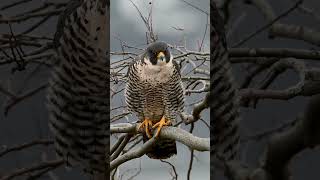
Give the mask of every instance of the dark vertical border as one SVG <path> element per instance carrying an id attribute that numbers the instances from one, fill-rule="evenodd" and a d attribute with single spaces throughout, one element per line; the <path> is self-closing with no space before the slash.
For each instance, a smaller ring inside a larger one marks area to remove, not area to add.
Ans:
<path id="1" fill-rule="evenodd" d="M 213 114 L 212 107 L 212 98 L 211 96 L 213 88 L 212 87 L 213 79 L 212 74 L 213 76 L 213 69 L 214 59 L 213 55 L 215 50 L 214 45 L 214 39 L 216 35 L 214 29 L 213 25 L 214 25 L 213 19 L 214 21 L 214 12 L 216 11 L 215 6 L 215 2 L 212 0 L 210 0 L 210 85 L 211 83 L 210 90 L 210 97 L 209 95 L 210 109 L 210 180 L 212 180 L 214 179 L 213 174 L 214 169 L 213 162 L 214 153 L 213 148 L 213 138 L 214 140 L 213 133 L 214 135 L 213 130 L 212 116 L 213 118 L 212 112 Z"/>
<path id="2" fill-rule="evenodd" d="M 107 125 L 108 137 L 109 141 L 108 141 L 106 149 L 107 149 L 106 152 L 108 152 L 106 156 L 107 156 L 106 161 L 107 159 L 107 172 L 108 180 L 110 177 L 110 158 L 109 154 L 110 144 L 110 0 L 103 0 L 103 6 L 105 3 L 106 7 L 106 15 L 107 19 L 106 28 L 107 47 L 106 52 L 106 56 L 107 64 L 106 62 L 107 80 L 107 87 L 106 91 L 108 92 L 107 95 L 108 96 L 106 100 L 107 106 L 108 107 L 107 109 L 108 115 L 107 113 L 108 121 Z"/>
<path id="3" fill-rule="evenodd" d="M 231 71 L 231 66 L 229 60 L 229 56 L 225 33 L 224 20 L 220 14 L 215 2 L 212 0 L 210 2 L 210 75 L 210 92 L 209 96 L 210 116 L 210 172 L 210 178 L 213 179 L 214 163 L 222 167 L 224 167 L 226 163 L 238 158 L 239 146 L 239 130 L 238 126 L 239 122 L 239 107 L 237 87 L 234 81 L 233 75 Z"/>

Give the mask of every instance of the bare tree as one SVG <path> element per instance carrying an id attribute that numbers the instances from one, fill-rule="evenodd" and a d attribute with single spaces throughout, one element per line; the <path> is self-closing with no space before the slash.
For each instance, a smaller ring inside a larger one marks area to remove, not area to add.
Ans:
<path id="1" fill-rule="evenodd" d="M 244 154 L 249 151 L 245 146 L 250 142 L 260 142 L 265 139 L 270 139 L 263 152 L 260 156 L 260 163 L 255 167 L 250 167 L 247 162 L 243 159 L 225 162 L 222 166 L 217 167 L 215 171 L 221 170 L 228 179 L 235 179 L 239 180 L 250 179 L 260 180 L 283 179 L 293 179 L 290 169 L 295 157 L 302 152 L 307 149 L 313 148 L 319 146 L 319 134 L 314 131 L 319 127 L 319 123 L 314 120 L 319 118 L 318 113 L 316 110 L 319 105 L 319 69 L 316 61 L 314 66 L 308 66 L 307 61 L 319 59 L 319 52 L 316 50 L 319 45 L 319 32 L 308 27 L 291 24 L 282 23 L 281 21 L 295 11 L 304 14 L 308 14 L 310 18 L 316 19 L 317 16 L 315 12 L 305 6 L 303 0 L 293 1 L 287 8 L 277 15 L 268 1 L 262 0 L 248 0 L 243 3 L 257 8 L 261 14 L 265 17 L 266 21 L 263 25 L 239 40 L 233 44 L 229 43 L 229 56 L 231 64 L 242 65 L 247 72 L 239 86 L 239 97 L 241 106 L 248 108 L 258 108 L 258 103 L 265 99 L 288 101 L 299 96 L 311 97 L 310 101 L 303 113 L 298 115 L 293 121 L 285 122 L 278 127 L 270 129 L 251 135 L 241 137 L 241 150 Z M 276 42 L 277 38 L 293 39 L 297 45 L 302 41 L 314 45 L 315 49 L 267 48 L 251 48 L 243 47 L 249 41 L 257 37 L 261 37 L 264 31 L 267 31 L 268 37 Z M 223 1 L 220 7 L 225 17 L 225 23 L 229 32 L 228 37 L 232 36 L 235 30 L 244 19 L 242 16 L 233 21 L 229 20 L 232 15 L 232 6 L 236 4 L 234 1 Z M 279 77 L 284 75 L 287 70 L 292 70 L 298 76 L 298 82 L 291 86 L 281 89 L 273 89 L 272 85 L 279 83 Z"/>

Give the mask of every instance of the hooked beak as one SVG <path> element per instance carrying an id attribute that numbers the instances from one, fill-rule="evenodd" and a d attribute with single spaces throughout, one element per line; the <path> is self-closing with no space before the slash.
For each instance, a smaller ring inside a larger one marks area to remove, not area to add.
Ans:
<path id="1" fill-rule="evenodd" d="M 157 59 L 161 61 L 162 62 L 166 60 L 165 55 L 163 52 L 159 52 L 157 56 Z"/>

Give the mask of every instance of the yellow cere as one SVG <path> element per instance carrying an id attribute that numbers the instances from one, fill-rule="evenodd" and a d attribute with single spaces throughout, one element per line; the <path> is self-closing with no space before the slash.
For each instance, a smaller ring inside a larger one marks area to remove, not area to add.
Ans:
<path id="1" fill-rule="evenodd" d="M 162 51 L 158 53 L 157 58 L 158 59 L 163 56 L 165 56 L 164 51 L 163 53 Z"/>

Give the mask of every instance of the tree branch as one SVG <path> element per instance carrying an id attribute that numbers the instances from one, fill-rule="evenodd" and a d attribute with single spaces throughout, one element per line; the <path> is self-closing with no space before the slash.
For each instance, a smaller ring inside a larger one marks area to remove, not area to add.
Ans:
<path id="1" fill-rule="evenodd" d="M 51 140 L 47 140 L 43 139 L 45 140 L 35 140 L 31 142 L 26 143 L 19 145 L 14 146 L 9 148 L 7 148 L 1 152 L 0 153 L 0 157 L 1 157 L 11 152 L 22 150 L 26 148 L 27 148 L 37 145 L 45 145 L 45 146 L 53 144 L 53 141 Z"/>
<path id="2" fill-rule="evenodd" d="M 312 96 L 318 94 L 320 94 L 320 71 L 316 69 L 305 70 L 305 78 L 304 83 L 299 82 L 299 83 L 294 86 L 291 87 L 284 90 L 263 90 L 251 88 L 244 89 L 240 90 L 241 105 L 244 106 L 248 106 L 244 103 L 246 99 L 254 99 L 252 100 L 261 99 L 268 99 L 287 100 L 293 98 L 297 96 Z"/>
<path id="3" fill-rule="evenodd" d="M 173 139 L 187 146 L 192 149 L 199 151 L 209 151 L 210 149 L 210 139 L 208 138 L 201 138 L 197 137 L 186 131 L 180 128 L 168 126 L 169 127 L 163 127 L 160 132 L 159 137 L 162 138 Z M 110 130 L 111 134 L 114 133 L 138 133 L 140 132 L 138 128 L 139 124 L 121 123 L 117 124 L 111 125 Z"/>
<path id="4" fill-rule="evenodd" d="M 291 12 L 297 8 L 301 3 L 302 5 L 303 0 L 298 0 L 293 6 L 283 13 L 277 17 L 273 17 L 274 15 L 272 14 L 272 20 L 268 20 L 271 22 L 269 22 L 265 25 L 260 28 L 256 31 L 252 33 L 242 40 L 231 47 L 238 47 L 240 46 L 258 34 L 262 32 L 270 27 L 271 27 L 278 21 L 282 18 L 286 16 Z"/>
<path id="5" fill-rule="evenodd" d="M 320 104 L 320 95 L 316 95 L 318 96 L 313 96 L 307 106 L 303 116 L 298 116 L 297 121 L 292 127 L 286 131 L 276 134 L 270 139 L 266 151 L 265 158 L 260 166 L 254 169 L 251 169 L 243 165 L 236 161 L 230 162 L 227 165 L 227 173 L 230 178 L 238 180 L 276 180 L 280 179 L 287 180 L 291 179 L 291 175 L 288 170 L 290 163 L 295 156 L 304 150 L 311 148 L 314 148 L 320 145 L 320 130 L 319 132 L 320 124 L 319 120 L 320 114 L 319 110 Z"/>
<path id="6" fill-rule="evenodd" d="M 267 1 L 263 0 L 247 0 L 249 1 L 260 10 L 268 21 L 272 24 L 269 29 L 269 36 L 273 38 L 274 37 L 280 37 L 294 39 L 298 40 L 302 40 L 311 44 L 318 46 L 320 46 L 320 32 L 303 26 L 292 25 L 281 23 L 275 23 L 274 24 L 273 19 L 275 19 L 275 14 L 273 9 Z M 293 7 L 297 8 L 298 6 L 302 4 L 303 0 L 300 0 L 296 2 L 296 3 Z"/>
<path id="7" fill-rule="evenodd" d="M 130 151 L 122 155 L 115 159 L 116 160 L 111 161 L 110 166 L 110 171 L 111 171 L 116 168 L 120 165 L 130 160 L 141 157 L 142 156 L 146 153 L 148 149 L 152 147 L 152 146 L 157 140 L 156 138 L 152 138 L 149 140 L 140 147 L 139 147 L 136 149 Z"/>
<path id="8" fill-rule="evenodd" d="M 245 61 L 245 59 L 241 60 L 236 59 L 234 58 L 243 57 L 269 57 L 286 58 L 290 58 L 305 59 L 309 59 L 320 60 L 320 51 L 314 50 L 295 49 L 285 48 L 230 48 L 229 51 L 230 62 L 233 63 L 241 63 Z"/>
<path id="9" fill-rule="evenodd" d="M 50 161 L 39 163 L 41 164 L 32 165 L 34 166 L 19 169 L 8 175 L 1 177 L 1 179 L 0 180 L 9 180 L 15 178 L 15 177 L 31 173 L 35 171 L 39 171 L 50 168 L 48 169 L 52 169 L 51 170 L 58 167 L 64 163 L 65 162 L 61 159 L 59 159 L 57 160 Z"/>

